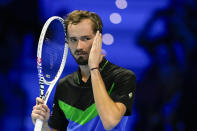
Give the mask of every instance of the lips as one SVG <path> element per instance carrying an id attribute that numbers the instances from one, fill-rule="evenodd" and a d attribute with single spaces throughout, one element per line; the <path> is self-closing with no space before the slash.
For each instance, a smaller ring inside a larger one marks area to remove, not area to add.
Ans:
<path id="1" fill-rule="evenodd" d="M 77 51 L 76 50 L 75 55 L 86 55 L 87 53 L 83 51 Z"/>
<path id="2" fill-rule="evenodd" d="M 74 53 L 77 55 L 85 55 L 85 53 Z"/>

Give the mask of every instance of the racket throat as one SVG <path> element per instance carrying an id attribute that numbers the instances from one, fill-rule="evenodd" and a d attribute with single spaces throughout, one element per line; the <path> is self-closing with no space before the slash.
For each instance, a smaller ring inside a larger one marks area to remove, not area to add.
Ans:
<path id="1" fill-rule="evenodd" d="M 42 85 L 40 85 L 40 98 L 42 98 L 43 100 L 44 94 L 44 86 Z"/>
<path id="2" fill-rule="evenodd" d="M 44 78 L 42 77 L 40 77 L 39 86 L 40 84 L 40 98 L 43 99 L 44 99 Z"/>

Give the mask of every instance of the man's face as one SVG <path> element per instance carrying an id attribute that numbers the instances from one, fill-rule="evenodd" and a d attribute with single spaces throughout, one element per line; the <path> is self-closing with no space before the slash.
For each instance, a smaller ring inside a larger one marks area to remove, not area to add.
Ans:
<path id="1" fill-rule="evenodd" d="M 87 65 L 88 63 L 89 54 L 92 46 L 95 35 L 93 32 L 92 25 L 92 24 L 91 20 L 87 19 L 84 19 L 79 23 L 75 25 L 73 24 L 69 24 L 67 29 L 68 35 L 68 44 L 72 54 L 76 61 L 79 65 Z"/>

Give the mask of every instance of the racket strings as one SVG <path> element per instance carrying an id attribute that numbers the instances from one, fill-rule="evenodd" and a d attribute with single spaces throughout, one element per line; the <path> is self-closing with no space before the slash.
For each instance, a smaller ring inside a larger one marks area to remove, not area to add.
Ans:
<path id="1" fill-rule="evenodd" d="M 45 35 L 45 37 L 42 49 L 42 63 L 43 75 L 46 81 L 52 81 L 56 75 L 59 69 L 63 58 L 65 42 L 65 35 L 63 25 L 58 21 L 53 21 L 49 26 Z"/>

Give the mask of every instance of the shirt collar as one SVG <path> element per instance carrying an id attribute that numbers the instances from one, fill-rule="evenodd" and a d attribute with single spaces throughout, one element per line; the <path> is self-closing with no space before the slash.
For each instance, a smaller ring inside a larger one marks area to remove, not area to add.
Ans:
<path id="1" fill-rule="evenodd" d="M 108 63 L 110 61 L 106 60 L 106 59 L 104 56 L 103 58 L 99 65 L 99 71 L 102 72 Z M 76 76 L 76 80 L 79 85 L 85 82 L 82 81 L 82 77 L 80 71 L 81 73 L 79 66 L 77 72 Z M 89 83 L 90 81 L 91 75 L 90 77 L 86 83 Z"/>

